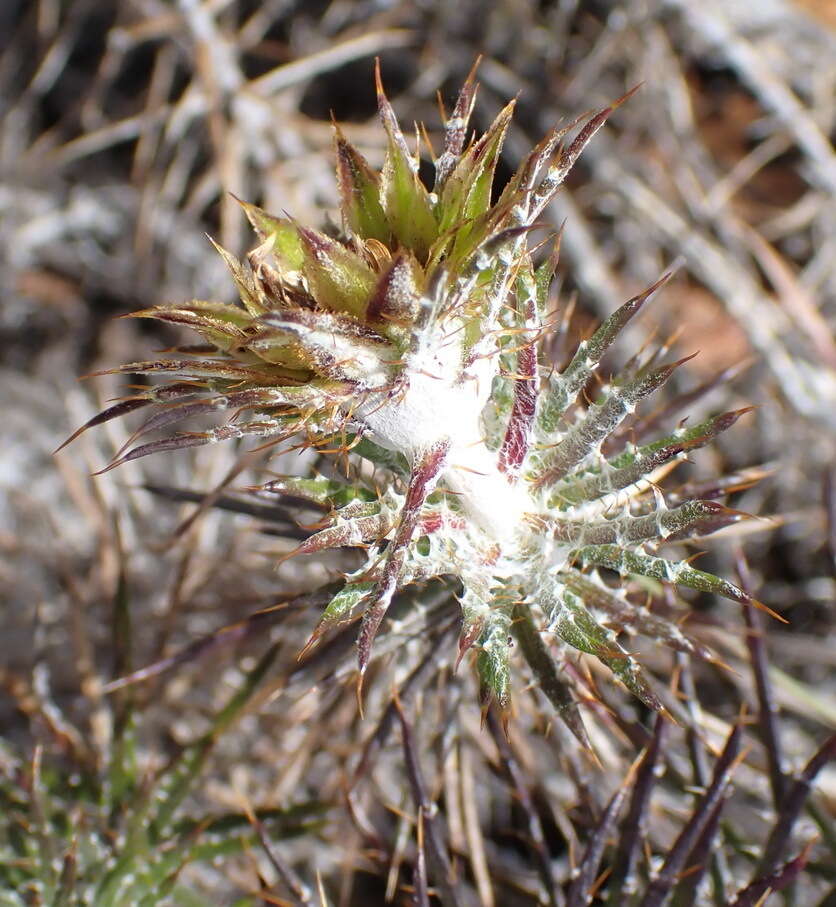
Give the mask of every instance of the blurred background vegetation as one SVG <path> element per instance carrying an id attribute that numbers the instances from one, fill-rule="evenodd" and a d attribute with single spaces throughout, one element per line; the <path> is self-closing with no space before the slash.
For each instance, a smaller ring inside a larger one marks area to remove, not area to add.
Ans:
<path id="1" fill-rule="evenodd" d="M 581 861 L 590 841 L 608 854 L 603 866 L 621 872 L 612 793 L 633 794 L 627 770 L 641 752 L 663 778 L 630 815 L 642 824 L 638 878 L 659 869 L 677 835 L 693 818 L 731 728 L 743 714 L 742 756 L 701 839 L 704 860 L 682 866 L 664 894 L 676 903 L 731 903 L 732 893 L 766 874 L 763 851 L 795 771 L 820 753 L 806 812 L 785 831 L 781 902 L 836 905 L 836 768 L 829 764 L 836 721 L 836 150 L 836 6 L 829 0 L 442 1 L 379 0 L 6 0 L 0 7 L 0 583 L 0 773 L 7 824 L 0 838 L 5 903 L 58 903 L 87 829 L 107 849 L 133 853 L 138 874 L 154 864 L 143 903 L 421 903 L 424 819 L 416 819 L 416 801 L 441 807 L 425 834 L 440 837 L 455 889 L 428 894 L 446 904 L 597 904 L 599 859 Z M 349 555 L 274 570 L 271 553 L 300 527 L 286 508 L 246 496 L 246 488 L 268 474 L 301 469 L 292 452 L 272 457 L 221 446 L 140 461 L 92 480 L 126 439 L 119 426 L 94 433 L 53 459 L 52 450 L 125 386 L 114 377 L 79 383 L 77 377 L 184 341 L 177 331 L 114 317 L 157 303 L 194 298 L 233 299 L 234 287 L 204 234 L 240 254 L 252 243 L 234 195 L 321 227 L 336 216 L 331 117 L 375 165 L 383 158 L 372 79 L 374 57 L 402 122 L 424 122 L 431 139 L 439 136 L 438 94 L 447 105 L 480 54 L 476 124 L 483 129 L 511 95 L 520 102 L 502 166 L 506 175 L 553 123 L 604 105 L 638 82 L 642 88 L 593 142 L 547 215 L 555 227 L 565 222 L 557 301 L 575 306 L 574 337 L 674 266 L 675 279 L 616 351 L 613 367 L 646 342 L 666 342 L 680 355 L 701 351 L 674 377 L 674 394 L 709 385 L 691 417 L 755 403 L 759 409 L 688 466 L 694 479 L 724 472 L 741 475 L 734 506 L 764 517 L 706 545 L 705 568 L 735 576 L 789 622 L 764 624 L 706 596 L 692 599 L 690 623 L 724 664 L 689 664 L 650 649 L 641 655 L 688 708 L 691 723 L 663 731 L 625 693 L 609 688 L 583 659 L 576 666 L 607 706 L 589 706 L 597 763 L 563 737 L 532 690 L 505 738 L 492 715 L 483 730 L 466 669 L 454 675 L 446 654 L 455 627 L 449 589 L 415 590 L 424 607 L 381 652 L 365 720 L 356 713 L 351 639 L 339 638 L 315 658 L 296 663 L 319 609 L 305 594 L 351 562 Z M 209 653 L 186 650 L 175 669 L 113 694 L 104 683 L 202 641 Z M 165 815 L 148 818 L 147 798 L 156 774 L 177 781 Z M 113 884 L 85 903 L 141 903 Z M 51 889 L 25 881 L 39 858 Z M 281 608 L 219 634 L 217 630 L 284 601 Z M 404 703 L 403 728 L 392 695 L 399 686 Z"/>

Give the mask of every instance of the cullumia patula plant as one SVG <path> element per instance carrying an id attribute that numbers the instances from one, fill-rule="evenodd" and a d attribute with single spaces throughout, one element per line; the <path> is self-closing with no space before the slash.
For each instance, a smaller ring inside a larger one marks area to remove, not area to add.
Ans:
<path id="1" fill-rule="evenodd" d="M 603 110 L 551 131 L 526 157 L 500 193 L 495 188 L 495 174 L 515 103 L 506 105 L 483 135 L 471 138 L 468 126 L 477 91 L 471 72 L 446 123 L 432 187 L 419 178 L 419 149 L 412 150 L 385 95 L 377 72 L 377 93 L 386 146 L 383 168 L 378 173 L 334 126 L 342 232 L 337 238 L 243 203 L 261 243 L 241 262 L 218 246 L 240 294 L 241 305 L 199 300 L 141 310 L 136 316 L 189 326 L 204 342 L 157 361 L 133 362 L 111 371 L 172 378 L 115 404 L 84 427 L 145 407 L 156 409 L 137 435 L 172 426 L 180 420 L 226 410 L 231 418 L 208 431 L 181 433 L 134 447 L 111 466 L 155 452 L 234 439 L 293 440 L 348 459 L 347 479 L 295 475 L 269 482 L 265 489 L 328 507 L 329 519 L 290 553 L 301 556 L 336 547 L 365 548 L 365 560 L 330 601 L 313 632 L 311 645 L 334 624 L 362 614 L 358 638 L 360 683 L 370 661 L 375 637 L 398 589 L 442 575 L 458 580 L 462 620 L 458 657 L 474 654 L 484 700 L 509 708 L 513 659 L 524 659 L 570 729 L 585 740 L 571 682 L 561 671 L 561 649 L 576 649 L 599 658 L 644 704 L 662 707 L 622 637 L 635 631 L 688 654 L 707 653 L 676 624 L 634 603 L 621 579 L 636 575 L 757 605 L 742 589 L 683 560 L 660 556 L 660 544 L 714 531 L 741 517 L 716 501 L 661 494 L 655 482 L 671 465 L 731 426 L 745 410 L 723 413 L 655 439 L 646 438 L 634 412 L 680 365 L 637 354 L 622 372 L 588 396 L 603 355 L 664 279 L 620 307 L 584 342 L 561 371 L 548 359 L 544 342 L 552 330 L 549 298 L 557 257 L 531 236 L 585 145 L 629 94 Z"/>

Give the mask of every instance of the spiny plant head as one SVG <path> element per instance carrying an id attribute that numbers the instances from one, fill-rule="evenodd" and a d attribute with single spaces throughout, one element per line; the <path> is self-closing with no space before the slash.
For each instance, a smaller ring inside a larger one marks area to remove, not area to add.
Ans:
<path id="1" fill-rule="evenodd" d="M 83 428 L 149 405 L 158 407 L 133 438 L 193 416 L 229 410 L 233 417 L 216 428 L 140 444 L 110 466 L 157 451 L 251 437 L 271 443 L 301 437 L 304 444 L 348 459 L 347 478 L 287 477 L 267 483 L 266 491 L 309 501 L 330 513 L 324 525 L 290 553 L 300 555 L 351 545 L 366 549 L 365 561 L 332 599 L 310 639 L 363 611 L 358 641 L 360 679 L 369 664 L 374 638 L 395 594 L 404 586 L 441 576 L 459 580 L 462 623 L 458 657 L 473 649 L 485 704 L 509 705 L 513 640 L 561 716 L 581 740 L 586 739 L 570 684 L 556 668 L 561 650 L 576 649 L 599 658 L 635 695 L 654 709 L 662 708 L 637 662 L 618 640 L 625 631 L 645 634 L 676 650 L 704 656 L 708 653 L 677 626 L 631 601 L 623 577 L 640 576 L 753 604 L 743 590 L 684 561 L 659 557 L 658 545 L 721 528 L 741 517 L 715 501 L 662 495 L 654 482 L 674 464 L 731 426 L 745 410 L 728 412 L 649 441 L 633 412 L 641 401 L 666 382 L 680 363 L 638 354 L 587 403 L 584 395 L 612 341 L 664 280 L 624 304 L 583 342 L 562 372 L 548 361 L 542 340 L 550 334 L 549 295 L 558 249 L 537 265 L 529 236 L 586 144 L 623 100 L 545 135 L 496 197 L 493 179 L 515 104 L 505 107 L 481 137 L 468 138 L 477 85 L 471 72 L 446 123 L 432 189 L 419 179 L 419 147 L 411 151 L 377 75 L 378 103 L 387 146 L 381 172 L 377 172 L 334 126 L 343 234 L 337 239 L 245 203 L 244 208 L 261 241 L 243 263 L 219 247 L 240 293 L 241 306 L 199 300 L 140 311 L 135 316 L 190 326 L 206 345 L 181 349 L 175 358 L 130 363 L 111 372 L 163 375 L 177 380 L 122 399 Z"/>

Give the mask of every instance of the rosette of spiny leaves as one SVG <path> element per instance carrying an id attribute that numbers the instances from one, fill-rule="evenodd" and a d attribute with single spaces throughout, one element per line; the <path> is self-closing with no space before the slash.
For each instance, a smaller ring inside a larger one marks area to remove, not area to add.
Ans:
<path id="1" fill-rule="evenodd" d="M 599 575 L 644 577 L 749 603 L 750 596 L 723 579 L 654 552 L 659 543 L 713 531 L 740 517 L 713 500 L 664 500 L 653 482 L 660 472 L 732 425 L 744 410 L 726 413 L 641 444 L 633 410 L 680 365 L 638 356 L 587 403 L 584 394 L 609 346 L 659 284 L 627 302 L 600 326 L 559 373 L 545 358 L 541 342 L 549 333 L 548 299 L 557 254 L 536 265 L 530 234 L 584 147 L 622 100 L 544 136 L 495 198 L 494 176 L 515 104 L 506 105 L 482 136 L 468 137 L 477 86 L 471 72 L 446 123 L 432 189 L 419 178 L 419 149 L 410 150 L 377 73 L 379 110 L 386 140 L 384 167 L 378 173 L 334 126 L 343 233 L 337 238 L 243 204 L 261 242 L 242 263 L 219 247 L 240 293 L 241 306 L 205 301 L 159 306 L 135 314 L 193 328 L 206 344 L 157 361 L 133 362 L 112 371 L 166 376 L 177 380 L 121 400 L 85 427 L 151 404 L 157 408 L 135 437 L 197 415 L 226 410 L 232 417 L 209 431 L 182 433 L 134 447 L 110 466 L 157 451 L 241 437 L 275 441 L 303 435 L 305 444 L 372 463 L 374 470 L 353 469 L 350 480 L 297 476 L 271 482 L 268 489 L 329 508 L 327 522 L 291 553 L 302 555 L 345 545 L 365 548 L 365 561 L 328 605 L 313 635 L 362 612 L 358 643 L 360 679 L 369 664 L 374 638 L 396 592 L 405 585 L 441 575 L 459 579 L 462 622 L 459 657 L 473 648 L 484 699 L 509 707 L 513 641 L 563 718 L 581 739 L 584 733 L 568 682 L 557 667 L 568 649 L 596 655 L 646 705 L 661 708 L 639 665 L 619 639 L 625 631 L 646 634 L 679 651 L 706 654 L 677 624 L 634 604 L 619 586 Z"/>

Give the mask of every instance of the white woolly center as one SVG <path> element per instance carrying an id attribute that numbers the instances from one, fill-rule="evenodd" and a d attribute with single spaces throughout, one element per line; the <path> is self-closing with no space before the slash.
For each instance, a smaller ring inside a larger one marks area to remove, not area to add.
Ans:
<path id="1" fill-rule="evenodd" d="M 496 454 L 486 449 L 480 417 L 490 393 L 495 363 L 489 358 L 480 359 L 472 370 L 462 375 L 460 343 L 451 341 L 427 345 L 424 350 L 410 357 L 405 368 L 403 388 L 387 399 L 381 395 L 372 395 L 357 411 L 375 441 L 388 449 L 403 453 L 410 462 L 437 443 L 447 441 L 450 445 L 446 468 L 440 477 L 439 486 L 455 494 L 460 505 L 488 536 L 507 550 L 513 547 L 522 525 L 520 516 L 533 508 L 523 482 L 512 486 L 505 475 L 498 470 Z"/>

